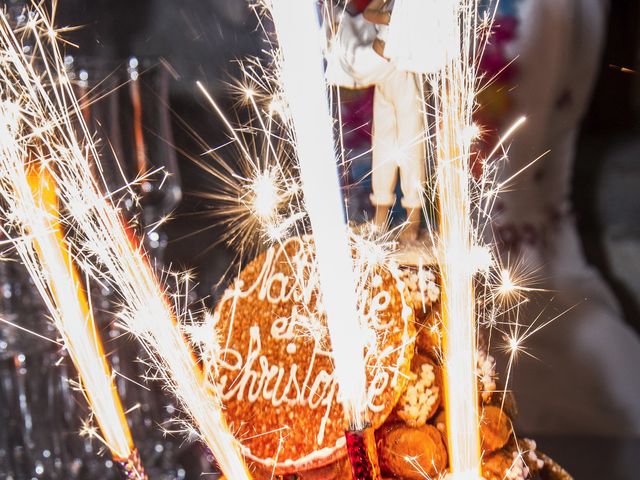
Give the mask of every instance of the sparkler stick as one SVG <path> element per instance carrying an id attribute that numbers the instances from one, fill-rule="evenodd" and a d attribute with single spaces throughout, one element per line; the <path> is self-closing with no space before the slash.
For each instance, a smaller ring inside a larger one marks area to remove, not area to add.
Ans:
<path id="1" fill-rule="evenodd" d="M 366 429 L 366 414 L 363 407 L 366 391 L 363 333 L 359 325 L 356 301 L 355 281 L 334 150 L 332 119 L 328 105 L 327 90 L 324 78 L 321 34 L 315 0 L 271 0 L 270 5 L 282 57 L 281 68 L 281 81 L 293 124 L 305 206 L 310 219 L 315 244 L 321 291 L 331 341 L 335 373 L 340 390 L 340 397 L 350 425 L 347 438 L 355 439 L 354 434 Z M 363 442 L 347 442 L 352 448 L 350 457 L 354 479 L 372 479 L 380 477 L 374 456 L 365 456 L 364 439 L 362 435 Z"/>
<path id="2" fill-rule="evenodd" d="M 2 213 L 4 218 L 12 219 L 13 229 L 21 234 L 20 238 L 12 239 L 17 251 L 32 277 L 45 302 L 75 366 L 79 373 L 85 397 L 100 428 L 100 434 L 95 434 L 110 450 L 115 460 L 126 464 L 137 455 L 123 410 L 87 299 L 65 243 L 59 221 L 57 200 L 52 179 L 45 169 L 31 168 L 28 174 L 26 170 L 27 151 L 18 139 L 19 131 L 19 113 L 15 104 L 4 102 L 0 108 L 0 172 L 3 180 L 0 184 L 0 196 L 4 202 Z M 127 479 L 147 479 L 139 460 L 138 466 L 130 468 Z"/>
<path id="3" fill-rule="evenodd" d="M 474 233 L 471 217 L 471 201 L 470 186 L 472 178 L 469 168 L 470 162 L 471 138 L 469 134 L 474 103 L 475 74 L 473 64 L 475 33 L 475 0 L 449 1 L 447 16 L 453 24 L 450 41 L 443 42 L 456 47 L 445 53 L 447 60 L 445 67 L 430 79 L 436 100 L 435 114 L 436 132 L 436 184 L 439 206 L 439 260 L 442 276 L 442 296 L 444 387 L 451 476 L 455 479 L 478 479 L 481 459 L 476 368 L 476 337 L 475 294 L 473 286 L 473 269 L 469 268 L 474 240 Z"/>
<path id="4" fill-rule="evenodd" d="M 227 477 L 241 480 L 250 478 L 235 441 L 224 420 L 216 390 L 207 380 L 183 337 L 175 316 L 141 248 L 135 245 L 121 220 L 117 209 L 100 191 L 96 179 L 91 176 L 88 158 L 99 159 L 98 153 L 81 115 L 80 108 L 64 69 L 64 62 L 56 39 L 57 33 L 40 6 L 35 6 L 22 33 L 30 35 L 41 68 L 36 71 L 32 58 L 27 56 L 5 16 L 0 13 L 0 49 L 4 62 L 0 70 L 0 86 L 24 110 L 29 112 L 27 134 L 33 143 L 41 159 L 55 165 L 54 177 L 62 201 L 71 216 L 69 222 L 80 242 L 77 253 L 78 258 L 98 282 L 108 282 L 120 295 L 123 309 L 118 316 L 123 325 L 136 335 L 148 352 L 159 376 L 180 401 Z M 4 177 L 10 184 L 16 179 Z"/>
<path id="5" fill-rule="evenodd" d="M 472 138 L 472 114 L 474 106 L 476 77 L 475 64 L 478 49 L 477 0 L 398 0 L 394 9 L 386 52 L 399 59 L 399 67 L 416 72 L 431 72 L 428 77 L 435 99 L 435 141 L 436 186 L 439 208 L 439 262 L 442 278 L 443 359 L 444 369 L 444 401 L 446 413 L 451 477 L 455 479 L 480 479 L 481 450 L 479 436 L 478 396 L 476 372 L 476 335 L 475 294 L 473 286 L 473 263 L 475 234 L 472 219 L 470 156 Z M 438 35 L 431 41 L 415 41 L 424 36 L 423 31 Z M 425 30 L 425 14 L 432 24 Z"/>

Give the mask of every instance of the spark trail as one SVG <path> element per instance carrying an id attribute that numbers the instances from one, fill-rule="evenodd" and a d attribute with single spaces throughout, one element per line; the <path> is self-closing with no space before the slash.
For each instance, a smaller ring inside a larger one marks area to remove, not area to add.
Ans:
<path id="1" fill-rule="evenodd" d="M 250 478 L 235 439 L 227 427 L 216 389 L 203 373 L 183 336 L 176 317 L 165 291 L 158 281 L 144 252 L 124 223 L 110 193 L 103 194 L 105 181 L 92 177 L 89 158 L 99 163 L 99 154 L 81 114 L 81 110 L 66 72 L 58 38 L 61 31 L 55 30 L 43 6 L 35 5 L 26 17 L 26 25 L 14 31 L 4 13 L 0 17 L 0 87 L 5 97 L 12 100 L 21 111 L 30 112 L 24 133 L 35 156 L 42 165 L 48 165 L 59 195 L 61 203 L 68 215 L 64 220 L 75 239 L 74 257 L 85 272 L 97 282 L 110 285 L 120 296 L 121 307 L 118 317 L 121 324 L 139 340 L 148 353 L 155 374 L 179 400 L 193 427 L 210 449 L 227 477 L 240 480 Z M 30 55 L 25 54 L 25 41 L 30 41 Z"/>

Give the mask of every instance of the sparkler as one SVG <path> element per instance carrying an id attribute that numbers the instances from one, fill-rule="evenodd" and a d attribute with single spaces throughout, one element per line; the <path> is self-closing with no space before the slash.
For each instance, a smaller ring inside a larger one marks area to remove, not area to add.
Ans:
<path id="1" fill-rule="evenodd" d="M 77 258 L 96 281 L 109 283 L 121 295 L 122 309 L 118 316 L 122 324 L 142 342 L 160 376 L 181 402 L 227 477 L 241 480 L 250 478 L 235 441 L 225 423 L 215 388 L 207 380 L 183 337 L 175 316 L 141 248 L 133 242 L 116 209 L 100 191 L 97 180 L 92 177 L 88 158 L 98 159 L 99 155 L 82 118 L 80 108 L 64 68 L 63 58 L 56 39 L 59 33 L 54 29 L 42 7 L 36 5 L 21 33 L 30 37 L 41 68 L 36 70 L 33 59 L 27 56 L 4 14 L 0 14 L 0 50 L 2 57 L 0 84 L 7 97 L 14 99 L 19 108 L 30 113 L 25 134 L 30 140 L 40 161 L 55 165 L 51 172 L 63 203 L 70 215 L 69 224 L 78 238 Z M 11 183 L 16 179 L 8 178 Z"/>
<path id="2" fill-rule="evenodd" d="M 489 267 L 496 267 L 491 248 L 480 245 L 479 225 L 474 222 L 475 215 L 488 216 L 496 196 L 513 178 L 496 185 L 492 178 L 496 168 L 488 163 L 525 119 L 520 117 L 506 132 L 486 160 L 481 178 L 476 182 L 471 171 L 472 142 L 480 130 L 473 123 L 473 113 L 476 106 L 477 66 L 494 18 L 490 8 L 481 14 L 478 0 L 446 0 L 439 3 L 439 20 L 450 24 L 441 30 L 448 33 L 440 41 L 444 49 L 444 65 L 440 70 L 426 77 L 434 97 L 433 122 L 435 126 L 433 155 L 436 167 L 435 185 L 439 210 L 438 258 L 442 279 L 442 299 L 444 398 L 447 426 L 450 479 L 477 480 L 481 478 L 480 468 L 482 455 L 479 432 L 477 361 L 477 326 L 484 320 L 491 328 L 496 318 L 487 318 L 486 304 L 498 301 L 507 305 L 497 305 L 491 315 L 501 315 L 509 312 L 509 302 L 522 302 L 522 292 L 536 290 L 522 286 L 514 280 L 512 271 L 502 268 L 496 278 L 490 280 Z M 508 365 L 506 383 L 508 384 L 514 356 L 528 335 L 519 332 L 518 314 L 512 327 L 517 333 L 506 339 L 510 346 L 511 357 Z M 479 272 L 485 277 L 479 286 L 489 292 L 479 308 L 476 304 L 477 293 L 474 288 L 474 276 Z M 548 322 L 529 333 L 545 326 Z"/>
<path id="3" fill-rule="evenodd" d="M 324 78 L 321 34 L 315 0 L 271 0 L 270 9 L 277 33 L 281 57 L 280 72 L 283 90 L 288 104 L 293 126 L 305 205 L 312 226 L 320 284 L 331 342 L 335 374 L 340 390 L 340 398 L 349 422 L 349 430 L 346 435 L 352 469 L 353 478 L 363 480 L 380 478 L 372 435 L 367 435 L 367 425 L 363 406 L 366 395 L 366 386 L 363 333 L 359 325 L 354 273 L 334 150 L 332 119 L 328 104 L 327 87 Z"/>
<path id="4" fill-rule="evenodd" d="M 20 131 L 20 113 L 16 104 L 5 101 L 0 106 L 0 196 L 3 200 L 2 215 L 9 225 L 1 228 L 8 237 L 13 233 L 19 233 L 12 241 L 23 263 L 29 272 L 50 313 L 55 325 L 63 339 L 64 345 L 79 373 L 83 392 L 100 428 L 101 435 L 95 434 L 110 450 L 115 460 L 122 463 L 129 479 L 146 479 L 145 474 L 138 457 L 95 323 L 93 315 L 68 251 L 60 224 L 55 187 L 50 176 L 45 169 L 27 165 L 28 152 Z"/>
<path id="5" fill-rule="evenodd" d="M 471 142 L 477 129 L 473 125 L 472 115 L 475 104 L 477 37 L 477 0 L 455 0 L 421 1 L 401 0 L 394 7 L 386 52 L 399 59 L 400 67 L 415 72 L 428 73 L 427 78 L 435 99 L 433 118 L 435 132 L 431 154 L 435 157 L 435 187 L 439 209 L 438 258 L 442 279 L 442 299 L 444 398 L 447 423 L 450 476 L 455 479 L 480 479 L 481 450 L 479 432 L 478 391 L 476 373 L 477 356 L 474 275 L 480 268 L 486 271 L 491 262 L 490 253 L 479 255 L 484 250 L 475 245 L 475 233 L 472 218 L 473 207 L 471 193 L 473 178 L 470 171 Z M 437 32 L 437 38 L 427 41 L 417 42 L 422 31 Z M 422 24 L 429 17 L 431 28 Z"/>
<path id="6" fill-rule="evenodd" d="M 438 261 L 442 276 L 442 302 L 444 389 L 451 477 L 456 478 L 480 478 L 481 451 L 479 437 L 478 390 L 475 369 L 477 352 L 476 337 L 477 325 L 474 284 L 474 275 L 479 271 L 486 277 L 493 262 L 490 250 L 477 244 L 477 233 L 471 217 L 481 209 L 472 200 L 473 175 L 470 170 L 471 144 L 479 129 L 473 124 L 472 114 L 475 106 L 476 66 L 482 47 L 481 26 L 491 26 L 491 14 L 480 19 L 477 0 L 446 0 L 435 2 L 416 2 L 405 0 L 395 5 L 389 38 L 389 51 L 397 53 L 404 68 L 418 72 L 425 72 L 425 65 L 432 69 L 426 78 L 434 97 L 433 121 L 435 130 L 431 155 L 435 157 L 435 187 L 440 215 Z M 435 42 L 416 42 L 416 35 L 425 29 L 423 22 L 426 8 L 430 10 L 431 22 L 439 35 Z M 488 168 L 478 183 L 481 188 L 491 184 Z M 506 138 L 523 121 L 518 121 L 490 155 L 494 155 Z M 493 287 L 487 283 L 484 287 L 491 291 Z"/>
<path id="7" fill-rule="evenodd" d="M 342 400 L 352 427 L 361 428 L 363 419 L 362 407 L 365 396 L 365 374 L 363 333 L 358 325 L 354 275 L 342 200 L 333 143 L 332 120 L 328 105 L 326 85 L 324 79 L 321 37 L 315 0 L 271 0 L 271 11 L 275 25 L 282 57 L 281 78 L 293 123 L 305 205 L 312 227 L 324 306 L 326 310 L 337 379 L 340 386 Z"/>
<path id="8" fill-rule="evenodd" d="M 435 129 L 436 183 L 439 207 L 439 263 L 442 275 L 442 312 L 443 330 L 444 398 L 447 424 L 450 473 L 453 479 L 480 479 L 481 451 L 479 433 L 478 391 L 475 367 L 477 363 L 475 296 L 473 284 L 473 270 L 468 267 L 474 255 L 474 229 L 472 222 L 470 155 L 472 137 L 467 133 L 471 130 L 476 78 L 474 69 L 476 32 L 475 18 L 476 12 L 475 0 L 441 2 L 447 10 L 442 18 L 447 19 L 452 27 L 444 29 L 451 36 L 442 44 L 454 46 L 444 52 L 446 61 L 442 70 L 430 77 L 435 99 Z"/>

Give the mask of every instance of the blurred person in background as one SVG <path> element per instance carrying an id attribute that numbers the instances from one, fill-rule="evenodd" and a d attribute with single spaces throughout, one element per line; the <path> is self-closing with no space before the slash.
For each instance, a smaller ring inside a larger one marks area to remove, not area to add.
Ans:
<path id="1" fill-rule="evenodd" d="M 489 121 L 497 131 L 504 132 L 520 115 L 528 118 L 514 135 L 506 161 L 500 166 L 497 182 L 503 182 L 517 175 L 500 197 L 492 220 L 492 228 L 505 264 L 521 257 L 527 270 L 537 280 L 533 286 L 546 292 L 531 295 L 531 301 L 520 309 L 521 321 L 526 324 L 535 320 L 538 325 L 558 315 L 555 321 L 531 337 L 524 346 L 534 359 L 521 354 L 511 384 L 520 406 L 520 426 L 523 432 L 534 434 L 569 434 L 635 436 L 640 435 L 640 377 L 635 370 L 640 363 L 640 343 L 635 333 L 624 321 L 619 303 L 600 273 L 587 262 L 576 226 L 571 191 L 579 130 L 593 91 L 595 80 L 602 67 L 601 59 L 609 6 L 607 0 L 501 0 L 494 35 L 482 65 L 491 74 L 506 69 L 483 95 L 479 116 Z"/>

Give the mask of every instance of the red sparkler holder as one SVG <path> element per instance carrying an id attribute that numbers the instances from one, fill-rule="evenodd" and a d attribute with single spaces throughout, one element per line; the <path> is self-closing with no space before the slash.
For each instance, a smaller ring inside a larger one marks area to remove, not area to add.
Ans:
<path id="1" fill-rule="evenodd" d="M 353 480 L 380 480 L 381 476 L 377 453 L 373 428 L 369 424 L 363 428 L 358 430 L 352 429 L 345 432 L 346 443 L 347 451 L 351 467 L 352 475 Z"/>
<path id="2" fill-rule="evenodd" d="M 126 480 L 149 480 L 142 465 L 138 450 L 134 448 L 128 458 L 120 462 L 119 463 L 122 469 L 123 475 Z"/>

